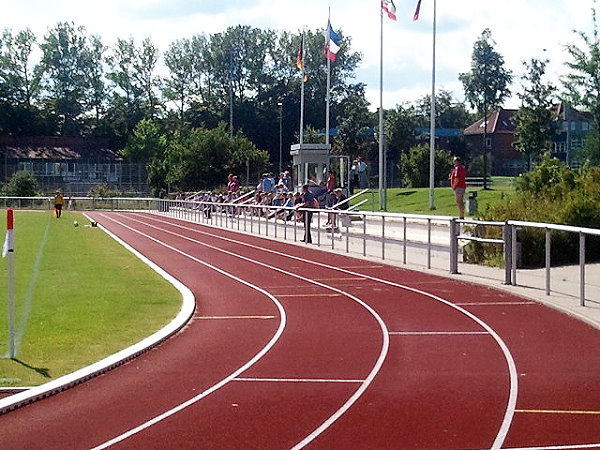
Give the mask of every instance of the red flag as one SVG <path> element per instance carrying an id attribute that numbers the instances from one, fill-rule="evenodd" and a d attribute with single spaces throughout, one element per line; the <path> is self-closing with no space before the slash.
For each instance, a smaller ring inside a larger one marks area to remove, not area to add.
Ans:
<path id="1" fill-rule="evenodd" d="M 418 20 L 420 11 L 421 1 L 422 0 L 418 0 L 418 1 L 415 12 L 413 18 L 414 21 Z"/>
<path id="2" fill-rule="evenodd" d="M 396 15 L 396 8 L 394 3 L 393 0 L 382 0 L 381 2 L 381 6 L 382 10 L 386 12 L 388 16 L 391 20 L 397 20 Z"/>

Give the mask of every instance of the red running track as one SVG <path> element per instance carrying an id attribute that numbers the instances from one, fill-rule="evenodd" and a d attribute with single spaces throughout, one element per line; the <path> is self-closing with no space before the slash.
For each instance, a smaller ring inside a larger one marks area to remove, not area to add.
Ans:
<path id="1" fill-rule="evenodd" d="M 597 329 L 541 305 L 494 289 L 297 246 L 142 213 L 94 213 L 90 216 L 188 286 L 196 296 L 197 308 L 194 318 L 182 331 L 158 347 L 108 373 L 49 398 L 0 416 L 0 448 L 99 448 L 156 449 L 172 448 L 257 449 L 313 448 L 318 449 L 469 449 L 492 448 L 600 448 L 600 336 Z"/>

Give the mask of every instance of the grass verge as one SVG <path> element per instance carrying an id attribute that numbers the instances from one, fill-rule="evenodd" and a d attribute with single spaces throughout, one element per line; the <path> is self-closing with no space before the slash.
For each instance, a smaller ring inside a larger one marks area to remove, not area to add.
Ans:
<path id="1" fill-rule="evenodd" d="M 15 211 L 15 339 L 17 352 L 15 360 L 8 359 L 8 321 L 7 294 L 0 296 L 5 300 L 0 307 L 0 386 L 29 386 L 41 384 L 95 362 L 140 340 L 161 328 L 175 317 L 181 306 L 181 295 L 173 286 L 98 228 L 89 228 L 82 225 L 88 222 L 82 214 L 66 212 L 61 219 L 54 219 L 49 212 L 29 211 Z M 7 293 L 8 275 L 6 258 L 0 262 L 0 292 Z M 6 224 L 5 211 L 0 216 L 1 223 Z M 72 224 L 75 220 L 82 224 L 77 227 Z"/>
<path id="2" fill-rule="evenodd" d="M 429 210 L 429 188 L 393 188 L 387 189 L 387 212 L 412 214 L 456 216 L 458 212 L 453 191 L 448 187 L 435 187 L 434 192 L 434 210 Z M 477 212 L 473 214 L 467 214 L 467 216 L 475 218 L 492 205 L 503 200 L 514 193 L 514 187 L 509 180 L 495 180 L 491 187 L 485 190 L 480 187 L 469 187 L 465 196 L 465 203 L 470 192 L 477 192 Z M 377 190 L 373 190 L 368 194 L 372 198 L 366 203 L 359 209 L 379 211 L 379 194 Z M 361 197 L 358 201 L 369 197 Z"/>

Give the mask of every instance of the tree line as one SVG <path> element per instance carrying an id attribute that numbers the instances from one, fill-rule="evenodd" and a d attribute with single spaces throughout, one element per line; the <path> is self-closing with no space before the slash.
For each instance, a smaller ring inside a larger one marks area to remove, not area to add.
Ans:
<path id="1" fill-rule="evenodd" d="M 13 31 L 6 28 L 0 37 L 0 134 L 108 137 L 129 161 L 146 163 L 151 169 L 151 177 L 162 180 L 153 186 L 169 184 L 190 185 L 189 175 L 184 183 L 180 161 L 195 158 L 193 145 L 199 148 L 198 140 L 214 138 L 239 144 L 226 151 L 234 159 L 218 166 L 240 172 L 248 160 L 258 169 L 277 162 L 281 142 L 287 164 L 289 146 L 297 141 L 300 107 L 301 76 L 295 65 L 302 34 L 238 26 L 210 35 L 201 34 L 172 42 L 162 54 L 149 38 L 137 43 L 132 39 L 118 39 L 113 46 L 105 46 L 101 39 L 71 22 L 61 22 L 50 28 L 40 41 L 30 30 Z M 362 155 L 374 162 L 377 158 L 377 113 L 371 112 L 365 96 L 365 84 L 353 80 L 363 55 L 352 50 L 352 38 L 339 31 L 343 44 L 331 69 L 331 126 L 337 129 L 332 152 L 352 156 Z M 458 75 L 464 86 L 466 103 L 455 102 L 452 93 L 442 90 L 436 94 L 436 127 L 441 128 L 463 128 L 504 102 L 509 95 L 513 76 L 496 50 L 489 29 L 484 31 L 473 47 L 471 71 Z M 517 116 L 516 149 L 535 155 L 548 148 L 551 132 L 546 111 L 555 97 L 556 88 L 543 81 L 546 61 L 534 59 L 525 63 L 528 70 L 520 97 L 523 104 Z M 594 34 L 577 33 L 584 43 L 583 48 L 573 45 L 566 46 L 572 61 L 567 63 L 568 73 L 563 77 L 564 99 L 593 113 L 596 131 L 600 120 L 598 84 L 593 83 L 600 67 L 596 15 L 593 9 Z M 305 84 L 305 127 L 313 142 L 323 138 L 327 74 L 323 50 L 324 42 L 322 30 L 304 32 L 305 60 L 309 80 Z M 426 96 L 415 102 L 402 104 L 385 111 L 385 136 L 390 160 L 397 164 L 416 144 L 415 130 L 428 127 L 431 97 Z M 196 130 L 216 130 L 213 137 Z M 469 149 L 457 148 L 455 153 L 467 154 Z M 207 165 L 205 156 L 196 166 Z M 143 135 L 151 142 L 141 142 Z"/>

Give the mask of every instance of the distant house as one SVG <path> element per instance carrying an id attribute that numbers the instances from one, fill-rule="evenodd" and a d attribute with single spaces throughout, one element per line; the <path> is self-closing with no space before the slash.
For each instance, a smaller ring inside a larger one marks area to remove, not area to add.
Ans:
<path id="1" fill-rule="evenodd" d="M 591 114 L 587 112 L 581 112 L 564 103 L 559 103 L 553 107 L 553 116 L 556 123 L 557 133 L 553 139 L 553 152 L 554 156 L 572 166 L 578 167 L 579 163 L 576 156 L 577 151 L 581 149 L 588 133 L 593 128 L 593 118 Z"/>
<path id="2" fill-rule="evenodd" d="M 518 110 L 510 109 L 497 109 L 489 114 L 487 118 L 487 128 L 483 118 L 472 124 L 464 130 L 464 137 L 467 147 L 473 156 L 483 155 L 484 147 L 483 137 L 485 132 L 486 138 L 485 147 L 491 160 L 492 168 L 492 174 L 497 175 L 516 175 L 523 171 L 523 154 L 514 149 L 513 142 L 515 131 L 515 125 L 512 121 L 512 117 Z"/>
<path id="3" fill-rule="evenodd" d="M 34 175 L 43 191 L 50 192 L 59 189 L 71 195 L 86 195 L 90 189 L 99 184 L 106 184 L 117 190 L 124 192 L 148 193 L 145 168 L 139 164 L 124 164 L 122 158 L 110 148 L 108 139 L 73 137 L 24 137 L 0 136 L 0 150 L 4 157 L 4 170 L 2 174 L 5 181 L 18 171 L 27 171 Z"/>
<path id="4" fill-rule="evenodd" d="M 486 146 L 492 165 L 492 174 L 514 176 L 528 170 L 529 161 L 527 157 L 513 148 L 516 125 L 513 121 L 513 116 L 518 110 L 501 108 L 488 114 L 487 123 Z M 568 163 L 571 167 L 577 167 L 576 153 L 582 146 L 587 134 L 592 127 L 592 118 L 590 114 L 580 112 L 566 104 L 560 103 L 552 107 L 556 133 L 551 138 L 553 156 Z M 480 119 L 468 127 L 464 131 L 465 142 L 472 155 L 483 155 L 484 120 Z"/>

